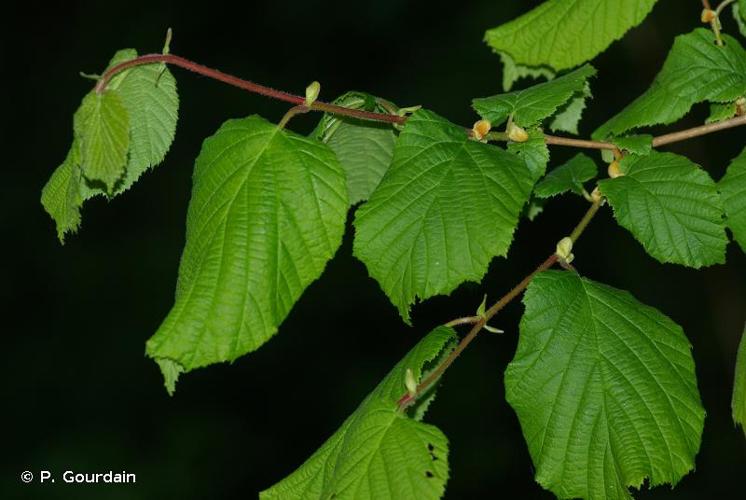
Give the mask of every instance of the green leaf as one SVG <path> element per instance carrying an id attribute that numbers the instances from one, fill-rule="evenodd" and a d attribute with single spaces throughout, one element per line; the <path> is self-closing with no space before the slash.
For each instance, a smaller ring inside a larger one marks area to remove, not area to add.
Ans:
<path id="1" fill-rule="evenodd" d="M 614 41 L 622 37 L 626 31 L 640 23 L 652 9 L 657 0 L 548 0 L 532 10 L 512 21 L 487 31 L 484 40 L 494 51 L 501 55 L 505 54 L 512 60 L 514 65 L 535 68 L 547 67 L 557 71 L 571 68 L 590 60 L 603 51 Z"/>
<path id="2" fill-rule="evenodd" d="M 562 131 L 577 135 L 579 122 L 585 109 L 587 99 L 592 96 L 590 85 L 586 82 L 583 90 L 575 94 L 573 98 L 561 107 L 553 119 L 549 126 L 552 131 Z"/>
<path id="3" fill-rule="evenodd" d="M 540 178 L 545 174 L 547 165 L 550 159 L 550 151 L 546 144 L 544 135 L 539 128 L 534 128 L 527 131 L 529 136 L 528 140 L 524 142 L 509 142 L 507 146 L 507 151 L 523 159 L 532 175 L 532 181 L 534 182 Z"/>
<path id="4" fill-rule="evenodd" d="M 569 191 L 582 196 L 585 191 L 583 183 L 598 176 L 598 171 L 595 162 L 583 153 L 579 153 L 567 162 L 551 171 L 548 175 L 537 184 L 534 190 L 534 194 L 542 198 L 547 198 L 561 194 Z"/>
<path id="5" fill-rule="evenodd" d="M 410 306 L 417 297 L 424 299 L 440 294 L 448 294 L 465 280 L 480 281 L 491 259 L 507 252 L 522 209 L 528 199 L 534 180 L 524 161 L 498 147 L 469 139 L 463 129 L 426 110 L 419 110 L 409 117 L 396 145 L 392 165 L 368 202 L 358 209 L 355 221 L 356 234 L 353 253 L 365 263 L 371 276 L 376 279 L 408 323 Z"/>
<path id="6" fill-rule="evenodd" d="M 78 148 L 77 142 L 75 140 L 64 161 L 54 172 L 42 190 L 41 202 L 46 211 L 56 223 L 59 241 L 63 243 L 66 232 L 76 232 L 80 224 L 81 218 L 80 214 L 81 198 L 80 190 L 81 176 Z"/>
<path id="7" fill-rule="evenodd" d="M 725 250 L 728 242 L 724 227 L 722 203 L 718 194 L 716 185 L 705 171 L 684 157 L 670 153 L 653 152 L 646 157 L 626 156 L 619 165 L 625 176 L 603 180 L 598 185 L 613 208 L 617 221 L 632 233 L 650 255 L 664 263 L 670 262 L 697 268 L 725 262 Z"/>
<path id="8" fill-rule="evenodd" d="M 272 336 L 307 286 L 318 278 L 340 244 L 345 225 L 347 202 L 344 174 L 333 152 L 323 143 L 280 129 L 256 115 L 240 120 L 229 120 L 211 137 L 205 141 L 195 166 L 193 191 L 188 213 L 186 243 L 180 265 L 175 304 L 157 332 L 147 343 L 147 354 L 163 365 L 163 359 L 179 364 L 163 371 L 168 382 L 180 373 L 217 362 L 230 361 L 258 348 Z"/>
<path id="9" fill-rule="evenodd" d="M 559 107 L 566 103 L 577 94 L 586 92 L 586 81 L 597 72 L 591 65 L 585 65 L 579 69 L 550 81 L 533 86 L 523 90 L 473 100 L 472 105 L 476 112 L 483 118 L 490 121 L 493 127 L 503 124 L 511 114 L 514 122 L 522 127 L 530 127 L 537 124 L 555 113 Z"/>
<path id="10" fill-rule="evenodd" d="M 399 411 L 397 402 L 407 391 L 404 383 L 406 369 L 411 369 L 417 381 L 426 376 L 427 366 L 453 349 L 456 334 L 451 328 L 439 327 L 418 343 L 394 368 L 332 436 L 308 460 L 289 476 L 260 494 L 262 500 L 280 499 L 285 500 L 319 498 L 350 499 L 359 500 L 387 498 L 392 499 L 438 499 L 442 497 L 448 477 L 448 441 L 441 431 Z"/>
<path id="11" fill-rule="evenodd" d="M 543 77 L 549 80 L 553 79 L 557 73 L 546 67 L 540 67 L 532 68 L 522 65 L 518 65 L 507 53 L 499 53 L 503 66 L 503 74 L 502 76 L 503 90 L 509 91 L 517 80 L 527 78 L 537 79 Z"/>
<path id="12" fill-rule="evenodd" d="M 721 193 L 722 201 L 727 218 L 727 224 L 731 231 L 735 240 L 738 242 L 742 249 L 746 252 L 746 148 L 731 163 L 728 168 L 725 176 L 719 182 L 718 187 Z"/>
<path id="13" fill-rule="evenodd" d="M 612 135 L 620 135 L 629 130 L 640 127 L 661 124 L 669 124 L 683 117 L 694 104 L 705 101 L 724 102 L 733 101 L 746 93 L 746 53 L 737 40 L 727 35 L 723 35 L 725 46 L 721 47 L 714 44 L 714 34 L 709 29 L 699 28 L 690 33 L 676 37 L 673 47 L 667 57 L 663 67 L 648 90 L 592 134 L 596 138 L 603 139 Z"/>
<path id="14" fill-rule="evenodd" d="M 741 35 L 746 36 L 746 0 L 738 0 L 738 2 L 734 4 L 732 9 L 733 15 L 737 23 Z"/>
<path id="15" fill-rule="evenodd" d="M 115 195 L 125 191 L 148 169 L 162 162 L 173 141 L 178 117 L 179 102 L 175 79 L 164 64 L 153 64 L 134 67 L 123 72 L 115 77 L 108 88 L 114 88 L 120 94 L 130 116 L 130 147 L 125 176 L 116 188 Z M 122 62 L 137 57 L 136 51 L 129 49 L 117 53 L 111 62 Z"/>
<path id="16" fill-rule="evenodd" d="M 732 399 L 732 416 L 735 423 L 741 426 L 746 434 L 746 330 L 744 330 L 738 349 L 735 372 L 734 385 Z"/>
<path id="17" fill-rule="evenodd" d="M 618 137 L 614 137 L 612 141 L 619 149 L 633 154 L 642 156 L 650 154 L 652 150 L 653 135 L 642 134 L 640 135 L 634 135 Z"/>
<path id="18" fill-rule="evenodd" d="M 325 143 L 335 152 L 346 174 L 349 200 L 350 205 L 367 200 L 391 164 L 396 134 L 392 125 L 325 114 L 314 133 L 313 136 Z M 358 92 L 348 92 L 334 101 L 334 103 L 349 108 L 384 113 L 388 111 L 377 102 L 376 98 L 367 94 Z"/>
<path id="19" fill-rule="evenodd" d="M 523 299 L 526 309 L 521 324 L 517 351 L 505 374 L 506 398 L 517 414 L 535 466 L 537 482 L 560 498 L 632 499 L 627 487 L 639 488 L 647 476 L 652 486 L 668 483 L 675 484 L 694 467 L 694 458 L 700 446 L 705 412 L 701 405 L 690 345 L 681 328 L 657 310 L 640 303 L 628 293 L 584 278 L 568 271 L 549 271 L 540 274 L 532 282 Z"/>
<path id="20" fill-rule="evenodd" d="M 712 123 L 729 119 L 737 115 L 737 106 L 736 102 L 730 102 L 728 103 L 711 103 L 710 108 L 710 114 L 706 120 L 706 123 Z"/>
<path id="21" fill-rule="evenodd" d="M 127 154 L 130 142 L 129 133 L 130 118 L 120 95 L 114 90 L 107 90 L 100 94 L 93 92 L 86 96 L 74 117 L 74 123 L 75 135 L 80 145 L 80 159 L 83 175 L 89 180 L 102 182 L 106 191 L 111 191 L 114 185 L 124 174 L 127 161 Z"/>

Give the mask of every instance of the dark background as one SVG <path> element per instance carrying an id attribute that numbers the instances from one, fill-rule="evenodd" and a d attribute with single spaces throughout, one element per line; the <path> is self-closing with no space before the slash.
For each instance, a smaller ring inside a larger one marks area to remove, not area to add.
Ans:
<path id="1" fill-rule="evenodd" d="M 312 79 L 322 81 L 322 98 L 330 99 L 349 89 L 365 90 L 404 105 L 422 104 L 460 124 L 475 121 L 469 99 L 501 91 L 500 61 L 481 41 L 484 32 L 539 4 L 535 1 L 454 1 L 284 2 L 275 0 L 232 5 L 132 1 L 31 4 L 3 16 L 2 66 L 4 91 L 0 237 L 7 255 L 0 263 L 0 302 L 3 308 L 2 345 L 2 498 L 64 499 L 251 498 L 295 469 L 330 435 L 385 373 L 434 325 L 473 311 L 485 292 L 496 299 L 540 262 L 583 213 L 586 202 L 579 199 L 556 199 L 534 223 L 522 222 L 508 259 L 495 259 L 482 286 L 467 283 L 449 297 L 438 297 L 413 308 L 414 328 L 406 327 L 361 263 L 352 258 L 350 234 L 322 278 L 308 289 L 270 343 L 233 363 L 202 369 L 182 377 L 174 397 L 167 396 L 156 364 L 144 357 L 144 345 L 171 307 L 184 232 L 192 165 L 203 141 L 226 119 L 256 113 L 277 121 L 288 107 L 174 68 L 182 102 L 176 139 L 164 163 L 141 180 L 132 191 L 109 202 L 97 198 L 84 206 L 82 230 L 60 247 L 51 221 L 39 204 L 40 189 L 67 152 L 72 135 L 72 114 L 93 83 L 78 76 L 78 71 L 99 72 L 118 48 L 135 47 L 142 53 L 160 51 L 166 27 L 174 27 L 172 52 L 256 81 L 300 93 Z M 746 440 L 729 418 L 735 349 L 746 317 L 746 258 L 734 244 L 729 247 L 728 264 L 699 271 L 654 262 L 604 208 L 575 250 L 579 270 L 588 277 L 625 289 L 681 324 L 692 342 L 702 398 L 708 414 L 696 472 L 685 477 L 674 491 L 665 486 L 636 495 L 640 498 L 728 498 L 741 488 L 746 467 Z M 533 469 L 515 415 L 504 399 L 502 374 L 515 349 L 521 305 L 515 302 L 494 321 L 506 335 L 482 335 L 449 371 L 427 419 L 449 435 L 451 474 L 446 498 L 553 498 L 533 481 Z M 600 75 L 593 83 L 595 97 L 584 117 L 581 133 L 585 136 L 645 89 L 661 65 L 674 36 L 699 26 L 700 1 L 662 0 L 644 23 L 594 61 Z M 664 149 L 688 155 L 719 180 L 729 160 L 742 149 L 745 129 L 735 129 Z M 90 472 L 123 469 L 137 474 L 137 485 L 91 486 L 21 484 L 20 472 L 41 470 Z M 701 123 L 708 109 L 699 105 L 676 129 Z M 295 119 L 291 128 L 307 133 L 317 116 Z M 553 148 L 554 165 L 575 151 Z M 737 33 L 728 11 L 724 31 Z"/>

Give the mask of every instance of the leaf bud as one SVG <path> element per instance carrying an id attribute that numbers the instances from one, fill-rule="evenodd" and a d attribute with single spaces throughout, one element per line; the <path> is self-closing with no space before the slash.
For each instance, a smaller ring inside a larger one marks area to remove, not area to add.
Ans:
<path id="1" fill-rule="evenodd" d="M 618 161 L 614 160 L 609 164 L 608 169 L 608 174 L 611 179 L 616 178 L 624 175 L 625 174 L 621 171 L 620 166 Z"/>
<path id="2" fill-rule="evenodd" d="M 472 129 L 474 138 L 478 140 L 483 140 L 485 136 L 489 133 L 491 129 L 491 125 L 490 121 L 486 120 L 480 120 L 475 122 Z"/>
<path id="3" fill-rule="evenodd" d="M 716 12 L 714 10 L 705 8 L 702 12 L 701 15 L 701 19 L 702 23 L 707 23 L 705 24 L 712 22 L 717 16 Z"/>
<path id="4" fill-rule="evenodd" d="M 414 396 L 417 391 L 417 383 L 414 377 L 413 371 L 408 367 L 405 372 L 405 385 L 409 396 Z"/>
<path id="5" fill-rule="evenodd" d="M 320 93 L 320 84 L 317 80 L 307 86 L 305 93 L 305 106 L 310 107 L 317 99 Z"/>
<path id="6" fill-rule="evenodd" d="M 511 122 L 508 126 L 507 129 L 508 138 L 512 141 L 517 142 L 525 142 L 528 140 L 529 136 L 525 129 Z"/>

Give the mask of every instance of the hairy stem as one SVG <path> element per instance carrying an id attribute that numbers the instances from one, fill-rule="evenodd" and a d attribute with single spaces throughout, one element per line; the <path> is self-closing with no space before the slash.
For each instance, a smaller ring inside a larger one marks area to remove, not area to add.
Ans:
<path id="1" fill-rule="evenodd" d="M 172 54 L 147 54 L 116 65 L 105 72 L 98 81 L 95 87 L 97 93 L 103 92 L 113 76 L 130 68 L 142 65 L 163 63 L 177 66 L 250 92 L 293 104 L 297 106 L 305 106 L 305 97 L 278 90 L 237 77 Z M 674 143 L 695 137 L 746 124 L 746 116 L 738 116 L 728 120 L 671 133 L 654 138 L 653 147 Z M 355 118 L 401 125 L 406 122 L 406 117 L 393 114 L 380 113 L 348 108 L 329 103 L 316 101 L 309 107 L 311 111 L 318 111 Z M 546 144 L 591 149 L 617 150 L 614 144 L 607 142 L 577 139 L 550 135 L 545 135 Z M 491 140 L 508 140 L 505 134 L 492 132 L 487 136 Z M 466 129 L 468 134 L 472 129 Z"/>
<path id="2" fill-rule="evenodd" d="M 103 92 L 113 76 L 120 72 L 136 66 L 161 63 L 174 65 L 247 91 L 296 105 L 305 105 L 305 97 L 278 90 L 237 77 L 172 54 L 147 54 L 116 65 L 105 72 L 100 79 L 95 87 L 97 93 Z M 400 116 L 348 108 L 324 102 L 316 101 L 309 107 L 313 110 L 331 113 L 361 119 L 397 124 L 404 124 L 405 118 Z"/>

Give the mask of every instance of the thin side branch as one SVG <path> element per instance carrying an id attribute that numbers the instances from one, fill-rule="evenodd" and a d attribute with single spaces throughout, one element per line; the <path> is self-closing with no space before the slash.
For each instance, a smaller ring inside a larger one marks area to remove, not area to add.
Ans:
<path id="1" fill-rule="evenodd" d="M 103 92 L 114 75 L 136 66 L 161 63 L 174 65 L 247 91 L 299 106 L 305 105 L 305 97 L 278 90 L 213 69 L 173 54 L 147 54 L 116 65 L 105 72 L 98 81 L 94 90 L 99 93 Z M 746 116 L 740 116 L 727 120 L 667 134 L 654 138 L 653 147 L 661 146 L 726 129 L 746 124 Z M 310 106 L 310 111 L 318 111 L 361 119 L 401 125 L 406 122 L 406 117 L 393 114 L 380 113 L 348 108 L 325 102 L 317 101 Z M 609 142 L 586 140 L 557 136 L 545 135 L 546 144 L 574 147 L 588 149 L 617 150 L 616 146 Z M 491 132 L 489 136 L 490 140 L 508 140 L 505 134 Z M 472 129 L 465 129 L 470 134 Z"/>

